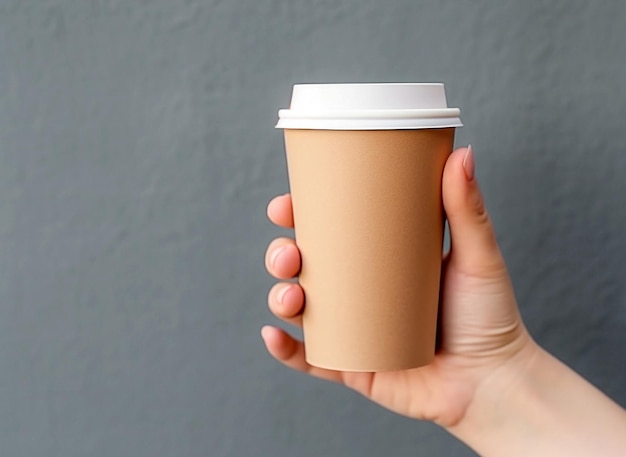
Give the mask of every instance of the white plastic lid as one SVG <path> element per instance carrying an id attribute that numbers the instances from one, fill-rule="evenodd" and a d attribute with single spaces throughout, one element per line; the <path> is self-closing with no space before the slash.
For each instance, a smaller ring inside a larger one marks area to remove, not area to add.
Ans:
<path id="1" fill-rule="evenodd" d="M 275 128 L 292 129 L 361 130 L 382 130 L 462 127 L 459 108 L 448 108 L 446 99 L 444 85 L 440 83 L 379 83 L 377 84 L 294 84 L 290 108 L 279 110 L 279 121 Z"/>

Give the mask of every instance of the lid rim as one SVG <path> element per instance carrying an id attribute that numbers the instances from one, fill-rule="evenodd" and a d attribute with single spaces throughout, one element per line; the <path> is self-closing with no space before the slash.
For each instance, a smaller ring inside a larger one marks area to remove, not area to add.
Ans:
<path id="1" fill-rule="evenodd" d="M 459 117 L 451 118 L 426 118 L 418 119 L 414 118 L 406 119 L 305 119 L 281 119 L 274 127 L 278 129 L 332 130 L 398 130 L 421 129 L 454 128 L 458 128 L 463 126 Z"/>
<path id="2" fill-rule="evenodd" d="M 281 109 L 278 113 L 279 119 L 385 119 L 399 119 L 416 118 L 423 119 L 434 118 L 438 119 L 443 118 L 452 118 L 460 116 L 460 108 L 431 108 L 429 109 L 363 109 L 359 110 L 355 109 L 336 110 L 332 109 L 324 110 L 301 110 Z"/>

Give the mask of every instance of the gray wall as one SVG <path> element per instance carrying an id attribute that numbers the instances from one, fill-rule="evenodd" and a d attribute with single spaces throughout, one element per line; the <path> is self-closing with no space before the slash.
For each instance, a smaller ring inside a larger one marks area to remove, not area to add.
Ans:
<path id="1" fill-rule="evenodd" d="M 4 456 L 471 456 L 472 452 L 432 425 L 396 417 L 348 391 L 283 369 L 266 354 L 258 334 L 261 325 L 272 321 L 264 297 L 272 282 L 262 268 L 265 243 L 282 232 L 265 221 L 265 204 L 272 195 L 287 191 L 281 134 L 273 129 L 277 108 L 287 105 L 292 82 L 445 81 L 450 103 L 462 107 L 465 126 L 458 135 L 458 145 L 472 143 L 477 153 L 477 171 L 513 276 L 524 317 L 538 340 L 620 403 L 626 406 L 626 137 L 626 1 L 484 1 L 187 0 L 1 0 L 0 11 L 0 454 Z"/>

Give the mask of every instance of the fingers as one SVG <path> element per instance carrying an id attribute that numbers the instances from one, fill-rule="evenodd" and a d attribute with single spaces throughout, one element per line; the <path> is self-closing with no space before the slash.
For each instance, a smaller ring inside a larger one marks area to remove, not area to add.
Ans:
<path id="1" fill-rule="evenodd" d="M 268 296 L 268 304 L 272 313 L 284 321 L 297 326 L 301 327 L 302 323 L 301 314 L 303 310 L 304 302 L 304 293 L 302 289 L 298 284 L 290 283 L 277 283 L 271 289 Z"/>
<path id="2" fill-rule="evenodd" d="M 453 152 L 446 163 L 443 176 L 443 200 L 451 235 L 451 260 L 459 270 L 474 275 L 488 275 L 495 270 L 501 271 L 505 269 L 504 265 L 489 216 L 485 208 L 483 198 L 474 175 L 474 156 L 471 146 L 467 148 L 460 148 Z"/>
<path id="3" fill-rule="evenodd" d="M 312 366 L 306 362 L 303 343 L 295 339 L 282 330 L 275 327 L 266 326 L 261 329 L 261 335 L 268 351 L 278 361 L 291 368 L 325 380 L 341 383 L 343 382 L 342 372 L 324 369 Z"/>
<path id="4" fill-rule="evenodd" d="M 296 276 L 301 268 L 301 260 L 300 253 L 296 245 L 294 240 L 287 238 L 277 238 L 271 242 L 266 251 L 265 262 L 267 270 L 272 276 L 281 279 L 288 279 Z"/>
<path id="5" fill-rule="evenodd" d="M 286 228 L 294 228 L 291 194 L 285 194 L 274 198 L 270 201 L 267 207 L 267 217 L 276 225 Z"/>

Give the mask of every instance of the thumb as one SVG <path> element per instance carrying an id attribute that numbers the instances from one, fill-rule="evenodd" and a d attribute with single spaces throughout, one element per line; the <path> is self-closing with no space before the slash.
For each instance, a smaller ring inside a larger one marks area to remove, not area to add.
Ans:
<path id="1" fill-rule="evenodd" d="M 483 198 L 474 175 L 474 157 L 472 147 L 468 146 L 454 151 L 448 159 L 444 169 L 442 187 L 443 201 L 451 235 L 451 250 L 450 261 L 461 271 L 472 276 L 491 276 L 506 270 L 495 236 L 491 222 L 485 207 Z"/>

